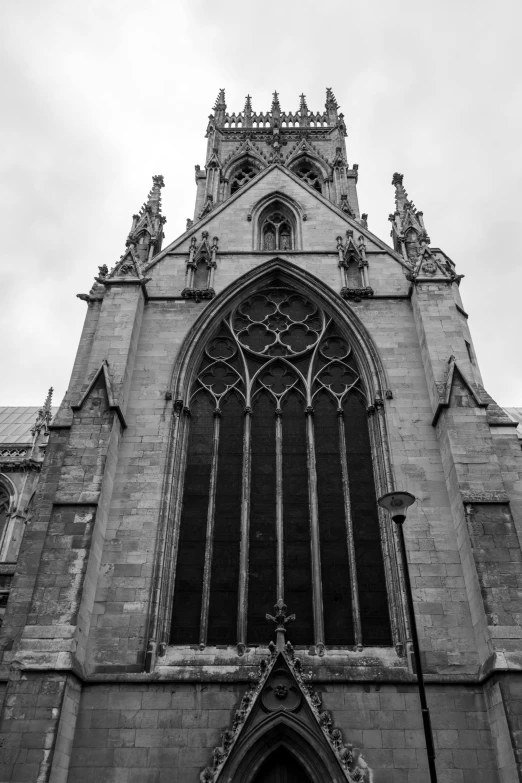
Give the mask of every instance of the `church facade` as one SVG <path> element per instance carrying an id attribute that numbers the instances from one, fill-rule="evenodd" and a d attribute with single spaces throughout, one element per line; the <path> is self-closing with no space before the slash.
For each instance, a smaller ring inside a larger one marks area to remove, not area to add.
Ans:
<path id="1" fill-rule="evenodd" d="M 429 777 L 412 650 L 405 580 L 396 527 L 376 500 L 394 489 L 415 494 L 404 529 L 440 781 L 446 783 L 513 783 L 522 779 L 522 455 L 516 421 L 490 397 L 483 385 L 454 262 L 430 241 L 422 214 L 408 197 L 401 174 L 393 174 L 395 197 L 390 246 L 372 233 L 357 198 L 358 166 L 347 164 L 345 122 L 330 88 L 323 112 L 309 111 L 304 94 L 297 112 L 283 112 L 276 92 L 269 112 L 256 113 L 248 96 L 242 112 L 229 114 L 222 89 L 209 119 L 205 167 L 196 166 L 196 207 L 184 234 L 166 246 L 159 175 L 131 227 L 124 254 L 111 269 L 102 265 L 85 300 L 87 314 L 68 390 L 59 410 L 51 410 L 50 396 L 40 410 L 24 464 L 11 451 L 1 465 L 2 573 L 10 577 L 0 638 L 2 698 L 0 780 L 63 783 L 327 783 L 416 783 Z"/>

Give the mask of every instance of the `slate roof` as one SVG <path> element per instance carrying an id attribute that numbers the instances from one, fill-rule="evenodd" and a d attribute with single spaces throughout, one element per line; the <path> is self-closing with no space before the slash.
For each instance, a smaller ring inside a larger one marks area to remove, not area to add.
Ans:
<path id="1" fill-rule="evenodd" d="M 30 444 L 32 441 L 31 428 L 35 423 L 40 406 L 21 407 L 11 406 L 0 406 L 0 444 Z M 53 418 L 58 410 L 58 407 L 51 407 Z"/>

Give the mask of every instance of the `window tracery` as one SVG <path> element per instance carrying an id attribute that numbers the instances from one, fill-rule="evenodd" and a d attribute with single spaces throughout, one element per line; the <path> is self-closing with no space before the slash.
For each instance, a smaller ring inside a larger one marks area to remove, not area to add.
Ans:
<path id="1" fill-rule="evenodd" d="M 293 170 L 296 175 L 320 193 L 322 193 L 321 176 L 320 172 L 309 159 L 304 158 L 294 166 Z"/>
<path id="2" fill-rule="evenodd" d="M 247 159 L 233 175 L 230 180 L 230 194 L 233 194 L 248 182 L 256 176 L 259 170 L 252 161 Z"/>
<path id="3" fill-rule="evenodd" d="M 262 237 L 263 244 L 262 249 L 267 251 L 292 250 L 292 231 L 288 221 L 280 211 L 274 211 L 265 220 L 263 226 Z"/>
<path id="4" fill-rule="evenodd" d="M 244 300 L 225 319 L 206 347 L 190 398 L 190 421 L 172 615 L 171 643 L 208 645 L 261 643 L 266 637 L 266 613 L 277 600 L 283 600 L 297 616 L 291 634 L 295 644 L 326 646 L 391 644 L 389 615 L 365 401 L 361 380 L 351 347 L 329 315 L 313 301 L 289 287 L 276 283 Z"/>

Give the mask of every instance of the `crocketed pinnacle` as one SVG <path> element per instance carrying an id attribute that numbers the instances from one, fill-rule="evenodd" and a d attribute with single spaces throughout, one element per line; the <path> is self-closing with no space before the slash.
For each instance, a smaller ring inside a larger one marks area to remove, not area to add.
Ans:
<path id="1" fill-rule="evenodd" d="M 32 435 L 35 436 L 41 432 L 42 428 L 47 435 L 52 416 L 51 408 L 53 389 L 52 386 L 48 391 L 43 407 L 39 409 L 36 420 L 31 430 Z"/>
<path id="2" fill-rule="evenodd" d="M 250 114 L 252 111 L 251 95 L 247 95 L 245 101 L 245 105 L 244 110 L 245 114 Z"/>
<path id="3" fill-rule="evenodd" d="M 161 216 L 161 190 L 164 186 L 164 179 L 163 175 L 154 175 L 152 178 L 153 184 L 146 201 L 141 208 L 138 216 L 134 218 L 140 218 L 147 212 L 155 216 Z"/>
<path id="4" fill-rule="evenodd" d="M 306 97 L 304 94 L 300 94 L 300 113 L 305 116 L 308 112 L 308 107 L 306 101 Z"/>
<path id="5" fill-rule="evenodd" d="M 225 93 L 225 88 L 220 88 L 215 104 L 213 108 L 215 110 L 226 110 Z"/>
<path id="6" fill-rule="evenodd" d="M 271 107 L 272 114 L 277 113 L 275 112 L 280 113 L 281 109 L 279 101 L 278 93 L 275 91 L 273 94 L 272 106 Z"/>
<path id="7" fill-rule="evenodd" d="M 326 107 L 327 109 L 331 108 L 336 109 L 339 107 L 334 94 L 331 88 L 327 88 L 326 91 Z"/>

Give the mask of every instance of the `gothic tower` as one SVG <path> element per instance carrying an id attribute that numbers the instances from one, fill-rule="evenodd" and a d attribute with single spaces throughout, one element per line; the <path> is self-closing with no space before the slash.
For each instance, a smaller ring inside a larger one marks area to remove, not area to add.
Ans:
<path id="1" fill-rule="evenodd" d="M 103 263 L 85 300 L 87 314 L 67 394 L 51 422 L 50 397 L 37 421 L 49 436 L 36 490 L 24 503 L 25 536 L 19 523 L 1 637 L 3 700 L 0 780 L 45 782 L 270 783 L 277 781 L 397 783 L 427 780 L 427 761 L 412 653 L 404 570 L 396 527 L 376 499 L 397 488 L 417 496 L 404 530 L 440 781 L 504 783 L 522 780 L 521 534 L 522 456 L 515 423 L 484 390 L 460 292 L 461 275 L 444 251 L 431 245 L 422 215 L 405 192 L 402 174 L 394 174 L 395 210 L 390 216 L 393 248 L 372 233 L 357 201 L 358 168 L 346 160 L 346 126 L 331 88 L 323 112 L 310 112 L 303 94 L 297 112 L 283 112 L 276 92 L 269 112 L 255 112 L 249 95 L 242 112 L 229 114 L 221 89 L 208 122 L 206 164 L 196 167 L 196 203 L 184 234 L 165 246 L 159 175 L 139 213 L 133 217 L 123 256 L 113 265 Z M 0 477 L 5 529 L 13 530 L 9 484 Z"/>

